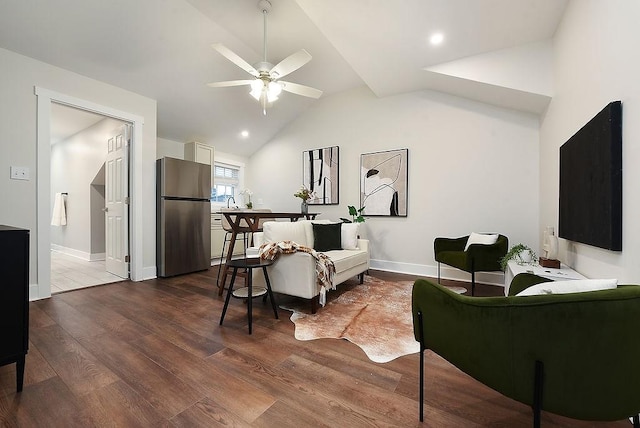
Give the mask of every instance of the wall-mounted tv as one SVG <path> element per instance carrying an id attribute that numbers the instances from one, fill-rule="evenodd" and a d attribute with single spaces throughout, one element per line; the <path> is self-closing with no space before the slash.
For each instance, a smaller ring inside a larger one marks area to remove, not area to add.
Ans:
<path id="1" fill-rule="evenodd" d="M 622 108 L 620 100 L 610 103 L 560 147 L 559 220 L 558 237 L 614 251 L 622 251 Z"/>

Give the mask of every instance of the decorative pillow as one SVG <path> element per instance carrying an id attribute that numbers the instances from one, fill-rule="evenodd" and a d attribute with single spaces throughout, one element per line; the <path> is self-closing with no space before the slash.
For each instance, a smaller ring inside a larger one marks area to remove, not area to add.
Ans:
<path id="1" fill-rule="evenodd" d="M 331 224 L 312 224 L 314 239 L 314 249 L 321 252 L 326 251 L 343 249 L 341 247 L 341 223 L 333 223 Z"/>
<path id="2" fill-rule="evenodd" d="M 547 282 L 542 283 L 531 286 L 520 292 L 515 296 L 525 296 L 551 294 L 562 294 L 584 292 L 613 289 L 617 288 L 617 279 L 590 279 L 586 280 L 574 280 Z"/>
<path id="3" fill-rule="evenodd" d="M 312 226 L 308 225 L 308 227 L 305 227 L 305 230 L 307 242 L 306 246 L 312 248 L 315 246 L 313 245 L 314 239 L 313 230 Z M 298 220 L 298 223 L 302 222 L 312 224 L 320 224 L 337 223 L 328 219 L 317 219 L 315 220 Z"/>
<path id="4" fill-rule="evenodd" d="M 469 237 L 466 244 L 464 251 L 467 251 L 470 245 L 475 244 L 479 244 L 488 245 L 495 244 L 498 238 L 498 234 L 483 234 L 472 232 Z"/>
<path id="5" fill-rule="evenodd" d="M 264 242 L 275 242 L 287 240 L 290 240 L 304 246 L 309 246 L 309 245 L 305 231 L 305 225 L 301 222 L 279 221 L 271 221 L 263 223 Z"/>
<path id="6" fill-rule="evenodd" d="M 341 243 L 342 249 L 349 250 L 354 250 L 358 248 L 358 233 L 359 223 L 341 223 Z"/>

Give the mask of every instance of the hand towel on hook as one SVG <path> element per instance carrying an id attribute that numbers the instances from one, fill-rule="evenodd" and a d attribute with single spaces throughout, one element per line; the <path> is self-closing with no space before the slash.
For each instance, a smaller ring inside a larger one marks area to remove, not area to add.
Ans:
<path id="1" fill-rule="evenodd" d="M 51 225 L 56 226 L 63 226 L 67 224 L 66 215 L 65 203 L 63 194 L 58 192 L 55 196 Z"/>

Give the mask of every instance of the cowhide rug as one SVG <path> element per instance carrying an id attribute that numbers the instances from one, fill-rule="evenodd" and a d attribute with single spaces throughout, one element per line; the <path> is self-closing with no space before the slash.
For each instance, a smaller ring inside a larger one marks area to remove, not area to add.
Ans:
<path id="1" fill-rule="evenodd" d="M 338 291 L 327 292 L 327 304 L 318 310 L 316 314 L 311 314 L 309 304 L 292 307 L 285 304 L 280 307 L 294 312 L 290 319 L 295 325 L 295 338 L 299 340 L 310 340 L 324 338 L 346 339 L 360 347 L 373 362 L 384 363 L 404 355 L 419 352 L 419 343 L 414 339 L 411 306 L 411 293 L 413 281 L 390 282 L 366 276 L 364 284 L 350 285 L 349 290 L 337 295 L 341 286 L 338 286 Z"/>

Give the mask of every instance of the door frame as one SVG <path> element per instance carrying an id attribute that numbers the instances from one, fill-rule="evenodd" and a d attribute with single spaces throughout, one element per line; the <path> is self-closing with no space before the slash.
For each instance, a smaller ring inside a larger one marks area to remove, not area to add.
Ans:
<path id="1" fill-rule="evenodd" d="M 130 123 L 132 127 L 129 164 L 130 214 L 129 219 L 130 279 L 134 281 L 143 281 L 143 250 L 142 181 L 142 147 L 144 118 L 141 116 L 36 86 L 34 90 L 37 97 L 37 195 L 36 202 L 37 224 L 37 284 L 30 289 L 30 300 L 51 297 L 50 210 L 51 191 L 50 187 L 51 159 L 50 135 L 51 121 L 51 103 L 56 103 L 92 112 Z"/>

